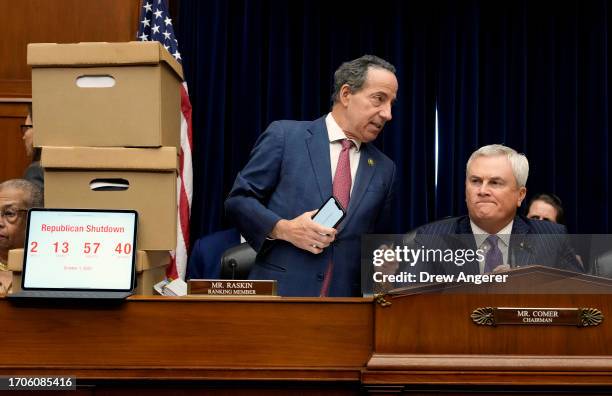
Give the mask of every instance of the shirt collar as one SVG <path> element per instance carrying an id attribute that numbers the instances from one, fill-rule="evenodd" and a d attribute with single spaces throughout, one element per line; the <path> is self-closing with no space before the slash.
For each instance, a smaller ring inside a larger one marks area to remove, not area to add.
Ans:
<path id="1" fill-rule="evenodd" d="M 490 234 L 483 230 L 479 227 L 470 219 L 470 223 L 473 234 L 476 242 L 476 246 L 479 247 L 483 244 L 486 239 Z M 496 234 L 503 243 L 507 246 L 509 246 L 509 242 L 513 225 L 513 219 L 509 223 Z"/>
<path id="2" fill-rule="evenodd" d="M 331 143 L 336 142 L 343 139 L 347 139 L 347 137 L 344 132 L 337 123 L 333 117 L 331 112 L 326 116 L 325 121 L 328 133 L 329 142 Z M 356 151 L 359 152 L 362 143 L 353 139 L 348 140 L 351 140 L 356 148 Z"/>

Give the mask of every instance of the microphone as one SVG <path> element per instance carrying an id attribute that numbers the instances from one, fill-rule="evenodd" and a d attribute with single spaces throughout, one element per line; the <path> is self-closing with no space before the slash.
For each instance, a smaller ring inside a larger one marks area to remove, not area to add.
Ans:
<path id="1" fill-rule="evenodd" d="M 533 254 L 534 252 L 531 246 L 528 242 L 524 241 L 520 241 L 522 242 L 519 245 L 519 246 L 521 249 Z"/>
<path id="2" fill-rule="evenodd" d="M 528 241 L 522 240 L 518 245 L 518 249 L 525 252 L 530 253 L 531 255 L 535 254 L 533 249 Z M 509 263 L 511 268 L 515 268 L 518 267 L 516 261 L 516 252 L 517 248 L 516 246 L 513 250 L 512 248 L 511 262 Z"/>
<path id="3" fill-rule="evenodd" d="M 235 280 L 235 275 L 236 269 L 238 266 L 238 265 L 237 261 L 233 258 L 231 258 L 228 262 L 228 266 L 230 267 L 232 274 L 231 280 Z"/>

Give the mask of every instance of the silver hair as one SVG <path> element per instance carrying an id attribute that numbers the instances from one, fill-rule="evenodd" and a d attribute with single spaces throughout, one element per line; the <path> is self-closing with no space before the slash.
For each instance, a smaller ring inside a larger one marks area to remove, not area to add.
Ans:
<path id="1" fill-rule="evenodd" d="M 523 154 L 519 153 L 513 149 L 503 145 L 498 144 L 494 144 L 481 147 L 472 153 L 466 164 L 466 175 L 473 160 L 479 157 L 506 156 L 510 162 L 514 177 L 519 187 L 525 187 L 529 173 L 529 163 L 527 157 Z"/>
<path id="2" fill-rule="evenodd" d="M 44 201 L 43 196 L 43 192 L 41 188 L 35 184 L 27 180 L 23 179 L 11 179 L 0 183 L 0 191 L 4 189 L 12 189 L 24 191 L 28 194 L 28 201 L 23 203 L 29 208 L 35 207 L 43 207 Z"/>
<path id="3" fill-rule="evenodd" d="M 339 100 L 340 91 L 343 85 L 347 84 L 353 93 L 358 92 L 362 87 L 366 80 L 369 68 L 375 68 L 387 70 L 394 74 L 396 73 L 395 67 L 390 63 L 379 57 L 372 55 L 363 55 L 362 57 L 346 62 L 342 63 L 338 69 L 334 72 L 334 85 L 332 95 L 331 97 L 332 103 L 338 102 Z"/>

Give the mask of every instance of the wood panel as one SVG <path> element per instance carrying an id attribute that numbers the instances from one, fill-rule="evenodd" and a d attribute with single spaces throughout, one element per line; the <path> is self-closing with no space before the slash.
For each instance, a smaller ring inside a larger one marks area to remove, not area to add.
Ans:
<path id="1" fill-rule="evenodd" d="M 0 182 L 14 178 L 21 178 L 30 160 L 26 155 L 21 132 L 20 125 L 24 124 L 27 113 L 27 102 L 0 102 Z"/>
<path id="2" fill-rule="evenodd" d="M 26 113 L 25 106 L 21 102 L 31 97 L 31 70 L 27 64 L 26 53 L 28 43 L 37 42 L 51 42 L 66 43 L 86 41 L 129 41 L 135 39 L 138 23 L 140 0 L 99 0 L 93 1 L 71 0 L 0 0 L 0 10 L 2 10 L 2 38 L 0 42 L 0 116 L 0 181 L 21 177 L 30 160 L 26 157 L 19 128 Z"/>
<path id="3" fill-rule="evenodd" d="M 2 10 L 2 38 L 0 45 L 0 79 L 0 98 L 15 97 L 27 97 L 31 96 L 30 71 L 26 61 L 26 48 L 28 43 L 37 42 L 51 42 L 66 43 L 86 41 L 134 41 L 138 25 L 139 0 L 99 0 L 93 1 L 71 0 L 0 0 L 0 10 Z"/>
<path id="4" fill-rule="evenodd" d="M 383 353 L 429 354 L 482 354 L 565 355 L 612 355 L 612 321 L 605 320 L 600 326 L 590 327 L 562 326 L 519 326 L 515 325 L 483 326 L 476 325 L 470 317 L 474 309 L 482 307 L 592 307 L 600 309 L 607 318 L 612 312 L 612 295 L 473 295 L 423 294 L 409 297 L 410 303 L 403 306 L 401 315 L 378 309 L 376 318 L 377 328 L 376 352 Z M 440 329 L 449 326 L 445 332 L 441 333 Z"/>
<path id="5" fill-rule="evenodd" d="M 612 321 L 604 320 L 599 326 L 585 327 L 570 326 L 514 325 L 482 326 L 474 323 L 470 316 L 476 308 L 487 307 L 597 308 L 606 317 L 612 313 L 612 280 L 540 266 L 529 266 L 515 269 L 507 273 L 507 281 L 499 284 L 484 283 L 479 285 L 463 283 L 428 285 L 415 285 L 394 296 L 389 296 L 392 307 L 376 309 L 376 333 L 375 352 L 380 353 L 420 354 L 543 355 L 589 356 L 606 355 L 612 358 Z M 452 324 L 451 328 L 446 328 L 446 324 Z"/>
<path id="6" fill-rule="evenodd" d="M 459 316 L 445 322 L 438 322 L 436 309 L 461 295 L 441 295 L 446 301 L 437 300 L 431 294 L 402 296 L 393 300 L 390 307 L 374 306 L 370 298 L 279 298 L 133 297 L 124 303 L 42 301 L 17 305 L 0 297 L 0 324 L 5 341 L 0 359 L 0 375 L 74 375 L 80 385 L 90 386 L 94 394 L 160 394 L 180 389 L 180 394 L 197 394 L 205 389 L 219 388 L 218 394 L 274 394 L 288 388 L 297 394 L 357 394 L 363 384 L 371 394 L 429 389 L 429 395 L 461 389 L 506 393 L 512 386 L 518 392 L 536 389 L 547 391 L 572 389 L 582 395 L 612 385 L 612 360 L 606 353 L 605 339 L 590 348 L 582 341 L 594 328 L 581 329 L 574 339 L 562 340 L 554 336 L 545 341 L 523 333 L 521 339 L 511 336 L 508 342 L 499 333 L 496 342 L 505 345 L 504 354 L 496 355 L 497 347 L 470 329 L 462 329 L 460 316 L 469 301 L 460 300 L 462 307 L 454 306 Z M 495 295 L 493 303 L 516 302 L 533 306 L 555 302 L 554 306 L 572 304 L 589 306 L 610 300 L 611 296 L 570 296 L 575 300 L 564 300 L 560 296 L 512 296 L 521 300 L 508 301 L 506 295 Z M 420 326 L 424 322 L 438 323 L 428 331 L 439 334 L 437 348 Z M 516 352 L 537 349 L 536 343 L 548 343 L 542 354 L 521 354 Z M 487 329 L 493 333 L 503 327 L 519 331 L 521 326 L 498 326 Z M 584 355 L 565 343 L 582 345 Z M 547 333 L 549 326 L 526 326 Z M 474 354 L 440 353 L 449 350 L 453 352 L 473 350 Z M 451 348 L 451 343 L 462 343 L 476 345 Z M 407 308 L 421 306 L 417 316 Z M 464 331 L 471 334 L 468 340 L 460 333 Z M 426 349 L 418 350 L 421 339 Z M 479 306 L 488 301 L 474 301 Z M 599 331 L 609 331 L 600 324 Z M 602 304 L 605 315 L 610 311 Z"/>
<path id="7" fill-rule="evenodd" d="M 408 390 L 410 386 L 421 385 L 449 389 L 454 386 L 493 387 L 500 391 L 511 385 L 546 387 L 548 391 L 561 386 L 586 386 L 579 393 L 584 394 L 593 387 L 612 386 L 612 324 L 608 319 L 612 312 L 612 280 L 547 267 L 532 266 L 508 271 L 507 283 L 478 285 L 459 283 L 414 285 L 382 298 L 389 304 L 379 304 L 375 311 L 375 332 L 374 353 L 363 373 L 362 381 L 372 393 Z M 582 322 L 578 325 L 508 324 L 476 325 L 471 316 L 475 309 L 486 307 L 540 308 L 545 309 L 568 308 L 594 308 L 600 311 L 605 319 L 601 322 Z"/>
<path id="8" fill-rule="evenodd" d="M 20 373 L 71 373 L 81 378 L 112 379 L 168 378 L 186 380 L 212 379 L 217 380 L 290 380 L 359 382 L 362 367 L 371 355 L 373 338 L 373 307 L 370 299 L 302 299 L 280 298 L 245 299 L 155 298 L 136 297 L 121 305 L 79 305 L 75 302 L 49 305 L 46 301 L 39 305 L 15 306 L 0 298 L 0 327 L 4 329 L 4 338 L 16 341 L 4 344 L 0 362 L 0 375 L 9 374 L 18 368 Z"/>

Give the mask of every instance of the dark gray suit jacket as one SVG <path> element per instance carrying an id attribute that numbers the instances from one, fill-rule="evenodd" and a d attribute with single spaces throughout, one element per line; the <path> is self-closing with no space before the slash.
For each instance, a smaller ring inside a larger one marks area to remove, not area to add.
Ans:
<path id="1" fill-rule="evenodd" d="M 575 252 L 568 243 L 565 226 L 546 221 L 532 220 L 522 216 L 516 216 L 514 220 L 508 254 L 510 267 L 517 267 L 529 265 L 543 265 L 578 272 L 584 272 L 581 264 L 577 261 Z M 468 216 L 462 216 L 442 220 L 418 227 L 414 241 L 417 247 L 444 249 L 477 249 Z M 457 274 L 461 272 L 468 274 L 479 274 L 478 260 L 470 260 L 462 266 L 437 261 L 420 264 L 421 269 L 440 274 Z"/>
<path id="2" fill-rule="evenodd" d="M 23 178 L 37 185 L 42 189 L 44 189 L 44 173 L 39 161 L 33 161 L 28 167 L 24 173 Z"/>

